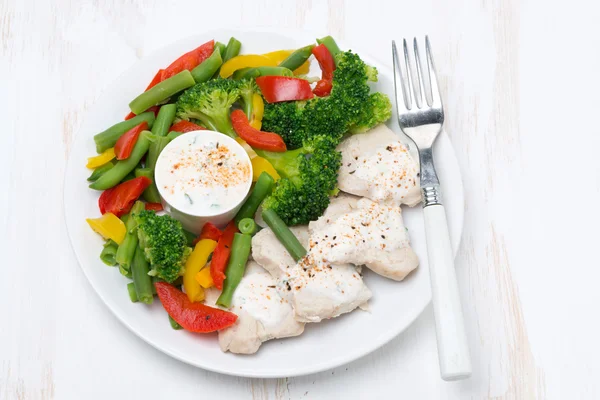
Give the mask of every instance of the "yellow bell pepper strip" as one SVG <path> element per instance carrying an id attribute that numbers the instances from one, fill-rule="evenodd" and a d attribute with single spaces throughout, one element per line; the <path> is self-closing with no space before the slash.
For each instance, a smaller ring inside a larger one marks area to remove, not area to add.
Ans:
<path id="1" fill-rule="evenodd" d="M 98 155 L 93 157 L 89 157 L 86 167 L 90 169 L 94 169 L 103 165 L 115 158 L 115 154 L 114 147 L 106 150 L 102 153 Z"/>
<path id="2" fill-rule="evenodd" d="M 123 242 L 126 234 L 126 227 L 122 220 L 112 213 L 105 213 L 100 218 L 90 219 L 86 219 L 91 228 L 106 239 L 111 239 L 119 245 Z"/>
<path id="3" fill-rule="evenodd" d="M 252 165 L 253 169 L 253 182 L 257 181 L 262 172 L 266 172 L 268 174 L 276 181 L 280 180 L 280 176 L 275 169 L 271 163 L 266 159 L 257 155 L 253 158 L 251 160 Z"/>
<path id="4" fill-rule="evenodd" d="M 209 288 L 214 286 L 214 282 L 210 273 L 210 268 L 203 268 L 201 271 L 196 274 L 195 278 L 198 284 L 204 288 L 205 289 Z"/>
<path id="5" fill-rule="evenodd" d="M 284 60 L 290 56 L 295 50 L 280 50 L 262 54 L 271 59 L 278 65 Z M 299 67 L 293 71 L 295 75 L 304 75 L 308 73 L 310 69 L 310 62 L 306 61 Z"/>
<path id="6" fill-rule="evenodd" d="M 252 116 L 250 120 L 250 124 L 254 129 L 260 130 L 262 125 L 262 120 L 264 112 L 264 102 L 261 95 L 257 93 L 254 93 L 252 99 Z"/>
<path id="7" fill-rule="evenodd" d="M 195 246 L 193 251 L 186 261 L 185 270 L 183 277 L 183 285 L 188 298 L 192 302 L 199 302 L 205 299 L 204 289 L 196 280 L 196 276 L 206 264 L 209 256 L 214 250 L 217 244 L 216 241 L 208 239 L 201 239 Z"/>
<path id="8" fill-rule="evenodd" d="M 278 65 L 270 58 L 262 55 L 240 55 L 230 59 L 221 66 L 220 75 L 223 78 L 227 78 L 233 74 L 236 71 L 242 68 L 253 67 L 270 66 L 274 66 Z"/>

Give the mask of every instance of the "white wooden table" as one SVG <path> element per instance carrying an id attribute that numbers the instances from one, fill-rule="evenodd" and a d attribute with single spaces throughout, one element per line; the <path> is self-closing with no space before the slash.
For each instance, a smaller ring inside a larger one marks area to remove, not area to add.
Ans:
<path id="1" fill-rule="evenodd" d="M 600 59 L 600 8 L 584 1 L 512 0 L 447 2 L 443 0 L 401 1 L 210 1 L 150 1 L 0 0 L 0 118 L 1 124 L 0 171 L 2 221 L 0 299 L 0 399 L 139 399 L 162 398 L 193 399 L 386 399 L 541 398 L 568 399 L 600 399 L 600 325 L 598 321 L 600 263 L 596 252 L 600 246 L 598 196 L 600 192 L 600 130 L 597 125 Z M 390 65 L 390 39 L 430 33 L 445 95 L 448 130 L 455 146 L 464 177 L 466 204 L 464 232 L 457 265 L 474 368 L 472 379 L 448 384 L 439 379 L 431 307 L 405 333 L 371 355 L 337 369 L 305 377 L 273 380 L 247 379 L 224 376 L 196 369 L 167 357 L 133 335 L 112 316 L 85 279 L 70 248 L 63 220 L 62 180 L 69 147 L 85 115 L 108 84 L 140 58 L 177 39 L 200 31 L 224 27 L 258 26 L 303 28 L 340 37 Z"/>

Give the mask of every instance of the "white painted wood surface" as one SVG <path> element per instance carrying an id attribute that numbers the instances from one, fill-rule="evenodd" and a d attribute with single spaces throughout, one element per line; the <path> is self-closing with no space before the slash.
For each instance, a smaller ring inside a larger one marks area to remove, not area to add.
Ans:
<path id="1" fill-rule="evenodd" d="M 0 399 L 219 398 L 230 399 L 464 399 L 589 399 L 600 398 L 600 330 L 597 308 L 600 303 L 598 248 L 600 176 L 600 133 L 597 124 L 600 59 L 600 7 L 588 1 L 507 0 L 333 1 L 150 1 L 0 0 L 0 119 L 2 123 L 0 155 L 0 204 L 2 221 L 0 299 Z M 203 371 L 171 359 L 142 342 L 115 319 L 89 286 L 71 251 L 63 222 L 62 181 L 69 146 L 85 115 L 108 84 L 138 59 L 176 39 L 224 24 L 231 27 L 258 26 L 303 28 L 340 37 L 390 64 L 390 39 L 430 33 L 445 95 L 447 125 L 461 165 L 466 191 L 466 213 L 463 239 L 456 262 L 474 368 L 471 380 L 449 383 L 439 380 L 431 307 L 405 333 L 372 355 L 334 370 L 305 377 L 274 380 L 233 378 Z"/>

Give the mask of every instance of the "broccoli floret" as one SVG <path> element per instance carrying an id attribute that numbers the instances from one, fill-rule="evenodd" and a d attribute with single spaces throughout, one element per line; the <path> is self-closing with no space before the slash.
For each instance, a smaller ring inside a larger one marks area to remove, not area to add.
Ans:
<path id="1" fill-rule="evenodd" d="M 361 114 L 357 119 L 354 125 L 349 128 L 349 132 L 353 134 L 366 132 L 375 126 L 391 118 L 392 110 L 391 100 L 385 94 L 378 92 L 370 94 L 368 102 L 368 106 L 362 108 Z"/>
<path id="2" fill-rule="evenodd" d="M 238 82 L 228 79 L 216 79 L 201 83 L 196 85 L 185 91 L 177 100 L 177 118 L 185 120 L 196 119 L 202 122 L 202 124 L 210 129 L 224 133 L 232 137 L 236 136 L 235 132 L 231 124 L 229 115 L 231 107 L 240 95 L 240 91 Z"/>
<path id="3" fill-rule="evenodd" d="M 240 96 L 240 101 L 242 109 L 250 121 L 252 119 L 253 107 L 253 97 L 255 93 L 260 93 L 259 88 L 254 79 L 245 79 L 238 81 L 238 85 Z"/>
<path id="4" fill-rule="evenodd" d="M 391 104 L 385 94 L 377 93 L 370 95 L 370 88 L 367 81 L 377 81 L 377 72 L 376 68 L 368 66 L 354 53 L 348 51 L 337 55 L 337 67 L 334 73 L 332 90 L 330 96 L 303 101 L 274 103 L 266 105 L 263 120 L 263 129 L 280 134 L 290 149 L 301 147 L 304 141 L 316 135 L 326 134 L 339 141 L 345 133 L 351 131 L 358 132 L 366 130 L 389 119 L 391 112 L 387 112 L 389 103 L 389 111 L 391 111 Z"/>
<path id="5" fill-rule="evenodd" d="M 278 182 L 276 187 L 270 196 L 266 198 L 262 205 L 264 209 L 272 209 L 289 225 L 305 224 L 320 217 L 329 204 L 329 195 L 337 190 L 337 174 L 341 160 L 341 154 L 335 150 L 337 141 L 328 135 L 319 135 L 306 140 L 301 148 L 282 153 L 278 153 L 256 150 L 259 155 L 270 161 L 282 178 Z"/>
<path id="6" fill-rule="evenodd" d="M 148 211 L 144 210 L 134 216 L 136 222 L 140 246 L 144 249 L 145 256 L 152 268 L 149 274 L 156 276 L 170 283 L 176 280 L 179 276 L 183 274 L 186 260 L 192 250 L 187 244 L 187 239 L 180 222 L 167 215 L 159 216 L 153 211 Z"/>

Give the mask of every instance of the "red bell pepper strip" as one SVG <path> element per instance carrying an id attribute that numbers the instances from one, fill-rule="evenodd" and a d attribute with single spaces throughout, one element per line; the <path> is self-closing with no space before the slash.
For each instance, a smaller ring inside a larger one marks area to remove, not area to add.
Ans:
<path id="1" fill-rule="evenodd" d="M 148 124 L 144 121 L 138 125 L 128 131 L 121 136 L 117 141 L 114 147 L 115 154 L 117 160 L 123 160 L 129 158 L 130 155 L 136 143 L 141 132 L 148 129 Z"/>
<path id="2" fill-rule="evenodd" d="M 162 78 L 163 69 L 160 69 L 156 74 L 150 83 L 145 90 L 146 91 L 147 91 L 151 88 L 157 84 L 161 82 Z M 137 115 L 132 112 L 130 112 L 125 118 L 125 120 L 129 120 Z M 159 107 L 160 106 L 153 106 L 148 109 L 148 111 L 152 110 L 153 111 L 157 114 Z"/>
<path id="3" fill-rule="evenodd" d="M 317 83 L 313 91 L 314 94 L 319 97 L 324 97 L 329 95 L 332 89 L 332 80 L 322 79 L 317 82 Z"/>
<path id="4" fill-rule="evenodd" d="M 333 80 L 333 72 L 336 68 L 334 59 L 330 52 L 324 44 L 321 44 L 312 48 L 312 52 L 318 62 L 322 72 L 322 79 Z"/>
<path id="5" fill-rule="evenodd" d="M 272 103 L 284 101 L 299 100 L 306 100 L 314 97 L 309 82 L 304 79 L 281 76 L 262 76 L 255 79 L 261 90 L 263 96 L 267 102 Z"/>
<path id="6" fill-rule="evenodd" d="M 182 133 L 186 133 L 192 131 L 201 130 L 205 130 L 207 129 L 203 127 L 193 123 L 189 121 L 182 120 L 174 124 L 170 127 L 169 132 L 173 131 Z"/>
<path id="7" fill-rule="evenodd" d="M 323 97 L 329 95 L 331 91 L 332 87 L 333 73 L 336 68 L 334 59 L 330 52 L 324 44 L 320 44 L 312 49 L 313 54 L 317 60 L 322 71 L 322 79 L 317 84 L 313 91 L 316 96 Z"/>
<path id="8" fill-rule="evenodd" d="M 199 65 L 213 53 L 214 49 L 214 39 L 208 42 L 191 51 L 184 54 L 167 67 L 162 74 L 161 80 L 164 80 L 181 72 L 186 69 L 190 71 Z"/>
<path id="9" fill-rule="evenodd" d="M 222 235 L 218 241 L 217 245 L 214 251 L 210 266 L 210 271 L 215 287 L 220 290 L 222 289 L 225 278 L 225 270 L 230 256 L 232 241 L 233 243 L 234 234 L 238 232 L 238 229 L 234 221 L 231 221 L 224 230 Z"/>
<path id="10" fill-rule="evenodd" d="M 208 239 L 213 240 L 218 242 L 221 237 L 223 233 L 213 224 L 209 222 L 204 225 L 198 238 L 194 240 L 194 244 L 195 244 L 200 240 L 204 239 Z"/>
<path id="11" fill-rule="evenodd" d="M 138 177 L 122 183 L 112 188 L 105 190 L 101 195 L 98 202 L 100 211 L 103 215 L 108 212 L 112 213 L 118 217 L 122 216 L 130 211 L 135 201 L 140 197 L 142 193 L 152 182 L 149 178 L 142 176 Z"/>
<path id="12" fill-rule="evenodd" d="M 281 136 L 275 133 L 260 131 L 251 126 L 245 113 L 241 110 L 234 110 L 231 114 L 231 119 L 233 127 L 238 136 L 251 146 L 251 147 L 268 151 L 277 152 L 284 152 L 287 150 L 286 145 Z"/>
<path id="13" fill-rule="evenodd" d="M 192 332 L 205 333 L 212 332 L 224 329 L 234 324 L 238 318 L 236 314 L 199 303 L 190 301 L 187 295 L 173 286 L 165 282 L 156 282 L 155 286 L 157 294 L 163 306 L 169 315 L 179 324 L 185 329 Z"/>
<path id="14" fill-rule="evenodd" d="M 164 210 L 163 209 L 163 207 L 161 203 L 145 203 L 145 210 L 160 211 Z"/>

